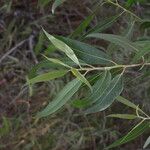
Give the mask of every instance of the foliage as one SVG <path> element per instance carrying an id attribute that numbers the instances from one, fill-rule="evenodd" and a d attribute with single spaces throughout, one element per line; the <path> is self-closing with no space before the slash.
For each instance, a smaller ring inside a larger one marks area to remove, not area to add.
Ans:
<path id="1" fill-rule="evenodd" d="M 150 126 L 149 105 L 150 89 L 149 78 L 150 74 L 149 70 L 150 64 L 150 40 L 149 36 L 150 22 L 148 17 L 148 13 L 143 12 L 143 7 L 149 5 L 147 0 L 129 0 L 125 1 L 111 0 L 103 0 L 85 1 L 90 2 L 95 6 L 87 8 L 88 16 L 81 15 L 83 19 L 75 29 L 76 23 L 72 26 L 72 20 L 76 20 L 72 14 L 72 8 L 68 7 L 75 4 L 74 1 L 60 0 L 38 0 L 38 2 L 34 1 L 32 7 L 37 3 L 36 10 L 33 14 L 29 11 L 25 17 L 19 16 L 18 6 L 12 5 L 14 3 L 19 3 L 18 1 L 4 2 L 4 7 L 0 8 L 0 12 L 4 12 L 8 22 L 11 11 L 17 7 L 17 11 L 13 14 L 17 16 L 6 28 L 1 21 L 0 26 L 4 32 L 1 39 L 1 49 L 7 50 L 12 46 L 17 45 L 1 57 L 0 62 L 4 62 L 5 58 L 9 58 L 6 62 L 2 64 L 2 72 L 0 76 L 7 71 L 7 64 L 11 69 L 17 64 L 16 68 L 12 72 L 20 78 L 18 86 L 15 79 L 10 79 L 14 86 L 10 89 L 17 91 L 10 94 L 13 100 L 9 103 L 7 107 L 8 117 L 2 117 L 0 127 L 0 148 L 6 147 L 6 149 L 12 148 L 19 149 L 36 149 L 53 149 L 53 143 L 57 145 L 54 149 L 100 149 L 101 145 L 105 149 L 119 149 L 118 147 L 123 146 L 128 147 L 128 142 L 132 141 L 142 135 L 144 135 L 143 149 L 148 148 L 150 141 L 149 132 Z M 26 72 L 33 62 L 35 65 L 31 69 L 25 79 L 21 72 Z M 18 44 L 15 41 L 26 37 L 30 35 L 27 39 Z M 69 28 L 65 26 L 60 27 L 62 24 L 61 19 L 68 24 Z M 20 88 L 20 85 L 26 82 L 21 88 L 20 94 L 14 87 Z M 42 15 L 38 20 L 34 14 L 39 9 L 38 15 Z M 12 107 L 13 104 L 13 110 L 17 110 L 11 117 Z M 51 25 L 57 20 L 59 22 L 54 25 Z M 5 80 L 0 81 L 1 86 Z M 21 51 L 23 46 L 26 51 Z M 61 139 L 66 140 L 66 143 L 61 141 Z M 63 143 L 68 145 L 64 148 Z M 48 96 L 49 101 L 45 102 Z M 3 98 L 3 88 L 1 96 Z M 88 143 L 93 147 L 88 147 Z M 102 15 L 106 16 L 104 20 Z M 133 102 L 127 99 L 133 99 Z M 2 107 L 5 106 L 2 101 Z M 14 141 L 9 139 L 13 137 Z M 86 4 L 82 6 L 86 8 Z M 16 93 L 17 97 L 13 97 Z M 22 59 L 25 59 L 22 64 Z M 120 119 L 125 120 L 120 122 Z M 11 90 L 6 89 L 7 92 Z M 8 140 L 10 141 L 7 145 Z"/>
<path id="2" fill-rule="evenodd" d="M 106 3 L 111 4 L 121 9 L 123 11 L 120 15 L 113 16 L 102 23 L 98 24 L 94 27 L 87 30 L 87 28 L 90 24 L 96 14 L 96 11 L 87 17 L 77 28 L 70 36 L 66 38 L 61 36 L 54 36 L 47 33 L 43 28 L 43 31 L 47 37 L 55 47 L 57 49 L 63 52 L 62 57 L 66 58 L 66 55 L 72 62 L 72 64 L 68 64 L 61 58 L 48 58 L 48 56 L 45 56 L 47 60 L 55 64 L 58 64 L 67 70 L 68 75 L 70 71 L 76 78 L 68 83 L 48 105 L 45 109 L 38 113 L 37 117 L 39 118 L 47 116 L 54 113 L 63 106 L 67 102 L 72 99 L 73 95 L 80 90 L 84 88 L 88 91 L 86 96 L 80 100 L 76 101 L 73 106 L 84 109 L 83 114 L 85 115 L 98 112 L 103 111 L 110 107 L 116 98 L 120 102 L 134 109 L 135 109 L 135 114 L 112 114 L 107 117 L 112 117 L 132 120 L 136 119 L 141 121 L 123 137 L 118 140 L 109 146 L 105 147 L 108 149 L 121 145 L 130 141 L 134 139 L 140 135 L 144 132 L 149 129 L 150 125 L 150 117 L 137 106 L 132 103 L 119 95 L 122 93 L 124 86 L 123 81 L 126 75 L 125 74 L 128 69 L 136 68 L 140 67 L 141 71 L 145 67 L 149 67 L 150 65 L 149 59 L 147 57 L 150 51 L 150 42 L 149 38 L 145 39 L 143 37 L 139 37 L 140 40 L 132 41 L 126 37 L 122 35 L 118 35 L 105 33 L 101 33 L 115 22 L 124 12 L 132 16 L 136 23 L 144 21 L 129 10 L 124 7 L 120 5 L 118 1 L 115 2 L 110 0 L 103 2 Z M 86 44 L 87 39 L 93 40 L 92 38 L 98 39 L 102 39 L 110 43 L 115 45 L 121 49 L 125 51 L 129 51 L 132 53 L 133 61 L 129 64 L 123 65 L 111 59 L 111 56 L 107 52 L 97 48 L 95 46 Z M 50 79 L 57 78 L 63 75 L 65 75 L 66 71 L 57 70 L 58 74 L 53 72 L 40 75 L 28 81 L 33 84 L 37 82 L 51 80 L 47 78 L 42 78 L 48 75 Z M 89 80 L 90 76 L 97 73 L 99 74 L 99 76 L 94 83 Z M 55 8 L 60 5 L 63 1 L 60 2 L 56 0 L 53 5 L 52 12 L 54 13 Z M 129 1 L 125 2 L 127 7 L 131 7 L 131 6 L 138 1 Z M 119 68 L 121 70 L 116 74 L 112 73 Z M 149 143 L 149 137 L 144 146 L 145 148 Z M 88 87 L 84 86 L 85 83 Z"/>

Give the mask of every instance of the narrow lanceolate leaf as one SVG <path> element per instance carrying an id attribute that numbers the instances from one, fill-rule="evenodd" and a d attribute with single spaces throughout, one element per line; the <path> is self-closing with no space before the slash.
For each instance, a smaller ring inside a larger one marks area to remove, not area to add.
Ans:
<path id="1" fill-rule="evenodd" d="M 102 95 L 110 84 L 111 80 L 111 75 L 109 71 L 106 71 L 100 75 L 99 80 L 95 83 L 93 87 L 93 91 L 91 95 L 89 95 L 87 99 L 88 99 L 91 104 L 92 104 L 98 101 L 100 97 L 100 95 Z"/>
<path id="2" fill-rule="evenodd" d="M 52 6 L 52 13 L 54 14 L 56 8 L 66 1 L 67 0 L 55 0 Z"/>
<path id="3" fill-rule="evenodd" d="M 136 105 L 130 101 L 121 96 L 119 96 L 115 99 L 118 99 L 116 100 L 123 104 L 136 110 L 137 109 L 137 105 Z M 139 110 L 142 114 L 144 112 L 139 108 L 138 107 L 138 112 Z"/>
<path id="4" fill-rule="evenodd" d="M 37 76 L 40 69 L 60 69 L 63 67 L 57 64 L 55 64 L 47 60 L 45 60 L 40 62 L 39 63 L 32 67 L 28 74 L 28 78 L 31 79 Z"/>
<path id="5" fill-rule="evenodd" d="M 121 96 L 119 96 L 116 98 L 118 102 L 119 101 L 121 103 L 122 103 L 127 106 L 132 108 L 136 109 L 137 107 L 135 104 Z"/>
<path id="6" fill-rule="evenodd" d="M 45 34 L 55 47 L 62 51 L 73 61 L 77 64 L 80 65 L 78 59 L 71 48 L 65 43 L 62 41 L 56 38 L 48 33 L 44 30 L 43 30 Z"/>
<path id="7" fill-rule="evenodd" d="M 144 132 L 149 129 L 150 129 L 150 123 L 148 122 L 141 122 L 133 128 L 128 134 L 116 141 L 114 143 L 107 147 L 105 148 L 108 149 L 113 148 L 121 145 L 131 141 L 138 137 L 139 136 Z"/>
<path id="8" fill-rule="evenodd" d="M 44 55 L 43 55 L 46 59 L 56 64 L 59 64 L 65 67 L 70 68 L 72 68 L 70 66 L 57 59 L 53 58 L 49 58 Z"/>
<path id="9" fill-rule="evenodd" d="M 119 96 L 123 89 L 122 74 L 118 75 L 115 77 L 113 79 L 107 87 L 103 92 L 99 94 L 99 96 L 96 101 L 97 102 L 93 104 L 95 105 L 93 105 L 88 109 L 84 112 L 87 114 L 94 113 L 105 110 L 107 108 L 114 102 L 115 98 Z"/>
<path id="10" fill-rule="evenodd" d="M 124 33 L 123 34 L 127 39 L 131 40 L 131 39 L 133 36 L 134 29 L 135 21 L 134 20 L 129 22 L 127 27 Z"/>
<path id="11" fill-rule="evenodd" d="M 40 31 L 37 44 L 35 46 L 34 50 L 36 55 L 38 55 L 41 51 L 43 48 L 44 42 L 45 38 L 44 40 L 45 36 L 44 33 L 41 31 Z"/>
<path id="12" fill-rule="evenodd" d="M 62 37 L 58 37 L 63 41 L 67 44 L 67 45 L 73 49 L 78 58 L 79 58 L 88 64 L 111 64 L 112 62 L 109 56 L 101 50 L 96 48 L 95 47 L 85 43 L 74 40 L 68 38 Z"/>
<path id="13" fill-rule="evenodd" d="M 108 28 L 112 26 L 113 23 L 117 21 L 117 20 L 120 16 L 122 14 L 118 14 L 120 15 L 113 16 L 109 18 L 102 20 L 104 21 L 100 21 L 100 23 L 99 23 L 95 26 L 89 30 L 87 32 L 84 36 L 87 36 L 88 34 L 101 32 Z"/>
<path id="14" fill-rule="evenodd" d="M 93 19 L 95 15 L 96 14 L 92 14 L 90 15 L 79 25 L 71 35 L 70 37 L 73 38 L 79 35 L 82 35 L 85 30 L 89 25 Z"/>
<path id="15" fill-rule="evenodd" d="M 138 117 L 136 115 L 128 114 L 112 114 L 107 116 L 108 117 L 116 118 L 125 119 L 130 119 L 128 120 L 136 119 Z"/>
<path id="16" fill-rule="evenodd" d="M 60 70 L 58 71 L 53 71 L 46 73 L 40 75 L 33 78 L 28 81 L 30 84 L 33 84 L 41 82 L 49 81 L 54 79 L 57 78 L 64 76 L 68 71 L 66 70 Z"/>
<path id="17" fill-rule="evenodd" d="M 77 92 L 82 83 L 82 82 L 77 79 L 75 79 L 73 80 L 66 85 L 58 94 L 54 99 L 53 101 L 49 103 L 45 109 L 37 114 L 37 117 L 42 118 L 40 117 L 45 117 L 56 112 L 58 110 L 69 101 L 72 96 Z"/>
<path id="18" fill-rule="evenodd" d="M 89 82 L 77 69 L 73 68 L 72 67 L 71 71 L 73 74 L 75 76 L 84 83 L 92 90 L 92 88 Z"/>
<path id="19" fill-rule="evenodd" d="M 147 147 L 150 143 L 150 136 L 149 136 L 146 141 L 143 147 L 144 149 L 147 148 Z"/>
<path id="20" fill-rule="evenodd" d="M 129 41 L 128 39 L 122 36 L 110 34 L 96 33 L 92 33 L 94 34 L 90 34 L 86 37 L 96 38 L 105 40 L 117 45 L 125 49 L 138 51 L 138 49 L 134 43 Z"/>

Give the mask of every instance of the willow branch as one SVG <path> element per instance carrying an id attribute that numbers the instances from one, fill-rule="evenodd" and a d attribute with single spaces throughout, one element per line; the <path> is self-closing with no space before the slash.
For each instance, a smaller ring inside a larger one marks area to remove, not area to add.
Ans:
<path id="1" fill-rule="evenodd" d="M 89 67 L 85 68 L 80 68 L 76 70 L 81 71 L 89 71 L 87 72 L 91 71 L 102 70 L 109 70 L 117 68 L 122 68 L 126 69 L 127 68 L 139 67 L 142 66 L 140 67 L 145 66 L 150 66 L 150 63 L 141 63 L 143 64 L 139 63 L 141 64 L 137 64 L 125 65 L 117 65 L 106 67 L 97 67 L 87 68 Z"/>

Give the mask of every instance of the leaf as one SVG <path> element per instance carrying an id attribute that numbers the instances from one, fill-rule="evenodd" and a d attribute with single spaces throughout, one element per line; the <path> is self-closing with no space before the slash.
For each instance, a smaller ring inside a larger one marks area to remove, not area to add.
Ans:
<path id="1" fill-rule="evenodd" d="M 73 74 L 75 76 L 89 87 L 91 90 L 92 92 L 92 88 L 89 82 L 77 69 L 73 68 L 72 67 L 71 71 Z"/>
<path id="2" fill-rule="evenodd" d="M 56 8 L 66 1 L 67 0 L 55 0 L 52 6 L 52 14 L 54 14 Z"/>
<path id="3" fill-rule="evenodd" d="M 143 149 L 147 148 L 147 147 L 150 143 L 150 136 L 149 136 L 146 141 L 143 147 Z"/>
<path id="4" fill-rule="evenodd" d="M 70 68 L 72 68 L 70 66 L 57 59 L 53 58 L 49 58 L 44 55 L 43 55 L 46 59 L 54 63 L 59 64 L 65 67 Z"/>
<path id="5" fill-rule="evenodd" d="M 37 76 L 39 71 L 43 70 L 41 69 L 48 70 L 55 69 L 59 70 L 57 69 L 61 70 L 63 68 L 62 63 L 61 65 L 59 61 L 59 63 L 52 63 L 52 61 L 47 60 L 43 60 L 45 61 L 42 61 L 32 67 L 28 74 L 28 78 L 31 79 Z M 77 67 L 77 65 L 68 58 L 61 58 L 60 60 L 63 64 L 67 65 L 66 67 L 68 66 L 69 69 L 71 65 L 72 68 L 73 67 Z M 86 66 L 88 64 L 83 61 L 79 59 L 80 63 L 82 66 Z M 57 59 L 55 60 L 58 62 Z"/>
<path id="6" fill-rule="evenodd" d="M 135 44 L 132 42 L 131 42 L 126 38 L 122 36 L 110 34 L 96 33 L 92 33 L 94 34 L 90 34 L 86 37 L 90 38 L 88 37 L 92 38 L 90 37 L 95 38 L 102 39 L 108 41 L 117 45 L 125 49 L 133 50 L 138 51 L 139 51 Z"/>
<path id="7" fill-rule="evenodd" d="M 108 117 L 110 117 L 124 119 L 130 119 L 128 120 L 132 119 L 130 120 L 137 118 L 137 116 L 136 115 L 128 114 L 112 114 L 107 116 Z"/>
<path id="8" fill-rule="evenodd" d="M 141 122 L 133 128 L 128 134 L 116 141 L 114 143 L 107 147 L 105 148 L 108 149 L 113 148 L 121 145 L 133 140 L 139 136 L 148 129 L 150 128 L 150 123 L 148 122 Z"/>
<path id="9" fill-rule="evenodd" d="M 122 13 L 121 14 L 114 16 L 111 17 L 103 20 L 95 26 L 87 31 L 83 36 L 82 38 L 91 33 L 98 32 L 100 32 L 108 28 L 120 17 Z M 71 35 L 70 37 L 73 38 L 77 36 L 82 34 L 89 25 L 93 19 L 96 14 L 99 7 L 97 7 L 94 11 L 94 13 L 93 13 L 87 17 L 86 18 L 77 28 Z"/>
<path id="10" fill-rule="evenodd" d="M 75 79 L 73 80 L 66 85 L 57 95 L 52 102 L 49 103 L 45 109 L 37 114 L 37 116 L 38 118 L 45 117 L 51 114 L 52 114 L 58 110 L 64 105 L 65 105 L 66 102 L 70 100 L 70 99 L 78 90 L 82 83 L 77 79 Z"/>
<path id="11" fill-rule="evenodd" d="M 76 108 L 84 108 L 88 106 L 89 106 L 89 101 L 83 99 L 81 100 L 75 100 L 72 102 L 72 106 Z"/>
<path id="12" fill-rule="evenodd" d="M 92 14 L 87 17 L 86 18 L 75 30 L 70 36 L 72 38 L 78 37 L 77 36 L 82 34 L 89 25 L 93 19 L 95 15 L 95 14 L 92 13 Z"/>
<path id="13" fill-rule="evenodd" d="M 48 33 L 43 29 L 43 30 L 45 34 L 55 47 L 62 51 L 63 52 L 73 61 L 80 66 L 78 59 L 71 48 L 66 44 L 62 41 L 56 38 Z"/>
<path id="14" fill-rule="evenodd" d="M 45 36 L 43 32 L 40 32 L 39 35 L 37 44 L 35 46 L 34 50 L 36 55 L 38 55 L 42 49 L 43 48 L 44 38 Z"/>
<path id="15" fill-rule="evenodd" d="M 32 67 L 28 74 L 28 78 L 31 79 L 37 76 L 39 74 L 37 74 L 39 70 L 44 68 L 45 69 L 53 69 L 51 68 L 56 69 L 57 68 L 58 69 L 59 68 L 60 70 L 60 65 L 52 63 L 49 61 L 47 60 L 45 61 L 46 60 L 42 61 Z"/>
<path id="16" fill-rule="evenodd" d="M 124 33 L 123 34 L 127 39 L 131 40 L 133 36 L 134 29 L 135 21 L 133 20 L 129 22 L 127 27 Z"/>
<path id="17" fill-rule="evenodd" d="M 115 99 L 117 99 L 117 101 L 122 102 L 120 103 L 124 103 L 123 104 L 135 109 L 138 107 L 133 103 L 121 96 L 119 96 Z"/>
<path id="18" fill-rule="evenodd" d="M 111 75 L 109 71 L 105 71 L 105 72 L 101 74 L 98 81 L 94 84 L 93 89 L 93 93 L 90 95 L 89 95 L 87 99 L 92 103 L 90 104 L 97 102 L 99 99 L 101 94 L 105 92 L 106 88 L 110 85 L 111 79 Z"/>
<path id="19" fill-rule="evenodd" d="M 115 99 L 118 99 L 116 100 L 123 104 L 136 110 L 137 108 L 137 106 L 135 104 L 121 96 L 119 96 Z M 144 112 L 139 108 L 138 107 L 138 112 L 139 110 L 142 114 Z"/>
<path id="20" fill-rule="evenodd" d="M 64 76 L 68 71 L 66 70 L 61 70 L 57 71 L 53 71 L 46 73 L 42 74 L 31 79 L 29 81 L 30 84 L 35 84 L 36 83 L 43 82 L 51 80 Z"/>
<path id="21" fill-rule="evenodd" d="M 44 54 L 47 55 L 48 55 L 53 52 L 56 51 L 56 47 L 52 44 L 50 43 L 46 49 L 44 50 Z M 44 35 L 45 37 L 45 34 Z"/>
<path id="22" fill-rule="evenodd" d="M 120 16 L 120 14 L 115 16 L 113 16 L 105 19 L 101 21 L 99 22 L 101 23 L 99 23 L 95 26 L 89 30 L 87 32 L 84 36 L 87 36 L 88 34 L 101 32 L 112 26 L 113 23 L 117 21 L 117 20 Z"/>
<path id="23" fill-rule="evenodd" d="M 135 2 L 135 0 L 127 0 L 126 5 L 127 8 L 131 7 Z"/>
<path id="24" fill-rule="evenodd" d="M 120 95 L 120 93 L 121 93 L 123 89 L 122 74 L 118 75 L 114 78 L 113 79 L 108 86 L 103 92 L 104 93 L 100 93 L 98 99 L 97 99 L 95 104 L 85 111 L 85 114 L 95 113 L 101 111 L 102 111 L 109 107 L 113 102 L 118 95 Z"/>
<path id="25" fill-rule="evenodd" d="M 77 56 L 79 58 L 88 64 L 111 64 L 112 62 L 108 55 L 99 49 L 95 48 L 95 47 L 85 43 L 74 40 L 67 38 L 63 37 L 59 37 L 59 38 L 72 48 Z"/>
<path id="26" fill-rule="evenodd" d="M 137 45 L 138 45 L 140 50 L 137 52 L 136 53 L 133 59 L 133 63 L 134 62 L 138 60 L 144 56 L 145 55 L 149 53 L 150 53 L 150 40 L 145 40 L 147 41 L 143 40 L 145 41 L 138 41 L 134 43 Z"/>

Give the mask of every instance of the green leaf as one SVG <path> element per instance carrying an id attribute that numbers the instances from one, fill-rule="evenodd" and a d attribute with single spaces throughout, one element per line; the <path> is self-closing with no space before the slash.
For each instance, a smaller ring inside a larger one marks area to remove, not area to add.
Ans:
<path id="1" fill-rule="evenodd" d="M 124 104 L 125 105 L 135 109 L 138 107 L 133 103 L 121 96 L 119 96 L 115 99 L 117 99 L 118 102 L 119 100 L 119 102 Z"/>
<path id="2" fill-rule="evenodd" d="M 91 90 L 92 92 L 92 88 L 90 84 L 86 78 L 76 69 L 75 68 L 71 68 L 71 71 L 73 74 L 75 76 L 89 87 Z"/>
<path id="3" fill-rule="evenodd" d="M 57 95 L 52 102 L 49 103 L 45 109 L 37 114 L 37 116 L 38 118 L 45 117 L 56 112 L 58 110 L 64 105 L 65 105 L 66 102 L 70 100 L 70 99 L 78 90 L 82 83 L 77 79 L 75 79 L 73 80 L 66 85 Z"/>
<path id="4" fill-rule="evenodd" d="M 112 62 L 108 55 L 99 49 L 95 48 L 95 47 L 85 43 L 74 40 L 67 38 L 63 37 L 59 37 L 59 38 L 72 48 L 77 56 L 79 58 L 88 64 L 112 64 Z"/>
<path id="5" fill-rule="evenodd" d="M 89 101 L 82 99 L 80 100 L 75 100 L 72 102 L 72 106 L 76 108 L 84 108 L 88 106 L 89 106 Z"/>
<path id="6" fill-rule="evenodd" d="M 87 32 L 84 36 L 87 36 L 88 34 L 101 32 L 112 26 L 113 23 L 117 21 L 117 20 L 120 16 L 120 14 L 115 16 L 113 16 L 105 19 L 101 21 L 99 22 L 101 23 L 99 23 L 95 26 L 89 30 Z"/>
<path id="7" fill-rule="evenodd" d="M 103 20 L 92 28 L 87 31 L 81 38 L 82 38 L 91 33 L 100 32 L 101 32 L 106 29 L 110 27 L 116 20 L 117 22 L 117 19 L 121 16 L 122 12 L 121 14 L 114 16 L 111 17 Z M 82 34 L 89 25 L 93 19 L 96 14 L 99 7 L 97 7 L 92 14 L 87 17 L 86 18 L 77 28 L 71 35 L 70 37 L 73 38 L 79 35 L 83 35 Z"/>
<path id="8" fill-rule="evenodd" d="M 33 66 L 32 67 L 28 74 L 28 78 L 31 79 L 37 76 L 39 71 L 39 70 L 44 69 L 53 69 L 51 68 L 55 69 L 58 68 L 56 69 L 60 69 L 60 65 L 56 64 L 53 63 L 47 60 L 43 60 L 45 61 L 42 61 L 37 64 Z M 62 66 L 61 67 L 62 69 Z"/>
<path id="9" fill-rule="evenodd" d="M 127 0 L 126 5 L 127 8 L 132 6 L 136 1 L 134 0 Z"/>
<path id="10" fill-rule="evenodd" d="M 137 108 L 137 106 L 135 104 L 121 96 L 119 96 L 115 99 L 118 99 L 116 100 L 123 104 L 136 110 Z M 138 107 L 138 112 L 139 110 L 142 114 L 144 112 L 139 108 Z"/>
<path id="11" fill-rule="evenodd" d="M 133 50 L 138 51 L 139 51 L 135 44 L 132 42 L 131 42 L 126 38 L 122 36 L 110 34 L 96 33 L 92 33 L 94 34 L 90 34 L 86 37 L 90 38 L 89 37 L 101 39 L 108 41 L 121 47 L 125 49 Z"/>
<path id="12" fill-rule="evenodd" d="M 118 75 L 115 77 L 113 79 L 107 87 L 103 92 L 98 95 L 100 96 L 96 99 L 96 103 L 84 112 L 87 114 L 94 113 L 105 110 L 107 108 L 112 104 L 115 99 L 115 98 L 119 96 L 123 89 L 122 74 Z"/>
<path id="13" fill-rule="evenodd" d="M 82 34 L 89 25 L 93 19 L 95 15 L 95 14 L 92 13 L 92 14 L 87 17 L 86 18 L 75 30 L 71 35 L 70 37 L 73 38 L 78 37 L 76 36 L 82 35 Z"/>
<path id="14" fill-rule="evenodd" d="M 44 33 L 40 31 L 37 44 L 35 46 L 34 50 L 36 55 L 38 55 L 42 49 L 43 48 L 44 38 L 45 37 Z"/>
<path id="15" fill-rule="evenodd" d="M 149 136 L 146 141 L 143 147 L 143 149 L 147 148 L 147 147 L 150 143 L 150 136 Z"/>
<path id="16" fill-rule="evenodd" d="M 45 34 L 55 47 L 62 51 L 63 52 L 73 61 L 80 66 L 78 59 L 71 48 L 65 43 L 62 41 L 56 38 L 48 33 L 43 29 L 43 30 Z"/>
<path id="17" fill-rule="evenodd" d="M 46 73 L 42 74 L 31 79 L 29 81 L 30 84 L 35 84 L 36 83 L 43 82 L 51 80 L 64 76 L 68 71 L 66 70 L 61 70 L 57 71 L 53 71 Z"/>
<path id="18" fill-rule="evenodd" d="M 134 20 L 130 20 L 132 21 L 128 22 L 128 25 L 124 33 L 123 32 L 123 37 L 124 35 L 127 39 L 131 40 L 133 36 L 134 29 L 135 21 Z"/>
<path id="19" fill-rule="evenodd" d="M 70 66 L 57 59 L 53 58 L 49 58 L 44 55 L 43 55 L 46 59 L 56 64 L 59 64 L 65 67 L 70 68 L 72 68 Z"/>
<path id="20" fill-rule="evenodd" d="M 32 67 L 28 74 L 28 78 L 31 79 L 37 76 L 39 71 L 43 70 L 41 69 L 48 70 L 55 69 L 59 70 L 63 69 L 67 65 L 69 69 L 71 67 L 69 66 L 74 67 L 78 67 L 76 66 L 78 65 L 73 62 L 68 58 L 62 58 L 60 59 L 61 63 L 59 61 L 59 64 L 57 60 L 56 58 L 55 62 L 57 62 L 57 63 L 55 63 L 49 60 L 45 60 L 40 62 L 34 66 L 32 66 Z M 83 61 L 79 59 L 80 63 L 82 66 L 86 66 L 88 64 Z M 62 64 L 65 64 L 65 66 L 62 66 Z"/>
<path id="21" fill-rule="evenodd" d="M 54 14 L 56 8 L 66 1 L 67 0 L 55 0 L 52 6 L 52 14 Z"/>
<path id="22" fill-rule="evenodd" d="M 48 55 L 53 52 L 57 50 L 57 49 L 54 45 L 50 43 L 46 49 L 44 50 L 44 54 L 47 55 Z M 44 35 L 45 37 L 45 34 Z"/>
<path id="23" fill-rule="evenodd" d="M 123 119 L 127 119 L 131 120 L 137 118 L 137 116 L 136 115 L 128 114 L 112 114 L 107 116 L 108 117 L 110 117 Z"/>
<path id="24" fill-rule="evenodd" d="M 148 122 L 142 122 L 144 121 L 141 122 L 132 129 L 128 134 L 116 141 L 114 143 L 107 147 L 105 148 L 108 149 L 113 148 L 121 145 L 131 141 L 138 137 L 139 136 L 148 129 L 150 128 L 150 123 Z"/>
<path id="25" fill-rule="evenodd" d="M 92 103 L 90 104 L 92 104 L 98 101 L 102 93 L 104 93 L 107 88 L 110 84 L 111 80 L 111 75 L 109 71 L 105 71 L 105 72 L 101 74 L 98 81 L 94 84 L 93 89 L 93 93 L 90 95 L 89 95 L 87 99 Z"/>
<path id="26" fill-rule="evenodd" d="M 150 53 L 150 40 L 145 40 L 147 41 L 143 40 L 145 41 L 138 41 L 134 43 L 137 45 L 138 45 L 140 50 L 137 52 L 136 53 L 133 59 L 133 63 L 134 62 L 138 60 L 144 56 L 145 55 L 149 53 Z"/>

